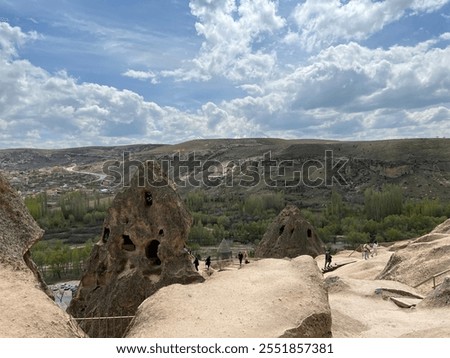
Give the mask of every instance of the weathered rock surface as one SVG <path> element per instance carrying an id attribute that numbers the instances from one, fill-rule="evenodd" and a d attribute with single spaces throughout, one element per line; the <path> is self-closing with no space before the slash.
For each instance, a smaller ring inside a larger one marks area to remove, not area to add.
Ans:
<path id="1" fill-rule="evenodd" d="M 441 285 L 440 285 L 428 295 L 425 298 L 420 304 L 420 307 L 431 308 L 435 308 L 440 307 L 438 308 L 446 307 L 450 308 L 450 277 L 445 277 L 445 278 Z"/>
<path id="2" fill-rule="evenodd" d="M 309 256 L 304 255 L 291 260 L 283 259 L 266 259 L 255 261 L 238 270 L 218 272 L 203 283 L 189 286 L 173 285 L 161 289 L 142 303 L 138 310 L 136 317 L 130 326 L 127 337 L 250 337 L 331 337 L 331 316 L 327 292 L 323 285 L 323 277 L 314 260 Z"/>
<path id="3" fill-rule="evenodd" d="M 402 308 L 409 308 L 414 307 L 422 301 L 421 299 L 415 298 L 395 297 L 391 297 L 390 300 L 396 304 L 398 306 Z"/>
<path id="4" fill-rule="evenodd" d="M 49 296 L 52 296 L 33 261 L 30 256 L 30 249 L 35 243 L 41 239 L 45 231 L 41 229 L 29 212 L 23 201 L 14 189 L 13 189 L 2 175 L 0 175 L 0 264 L 4 264 L 22 270 L 28 267 L 33 273 L 42 290 L 46 292 Z"/>
<path id="5" fill-rule="evenodd" d="M 57 307 L 49 296 L 49 292 L 30 257 L 29 248 L 42 237 L 43 232 L 29 213 L 25 205 L 17 193 L 12 189 L 7 181 L 0 174 L 0 313 L 0 337 L 80 337 L 84 335 L 75 322 L 64 312 Z"/>
<path id="6" fill-rule="evenodd" d="M 0 174 L 0 259 L 0 263 L 9 264 L 14 267 L 21 268 L 26 267 L 26 261 L 31 262 L 28 258 L 29 256 L 29 250 L 36 242 L 42 238 L 44 232 L 29 213 L 23 201 L 5 179 Z"/>
<path id="7" fill-rule="evenodd" d="M 291 258 L 303 255 L 308 255 L 315 257 L 324 253 L 324 244 L 318 237 L 313 226 L 302 216 L 300 210 L 295 206 L 289 205 L 278 215 L 272 224 L 270 224 L 255 252 L 255 257 L 276 258 L 282 258 L 287 257 Z"/>
<path id="8" fill-rule="evenodd" d="M 74 317 L 100 317 L 133 315 L 142 301 L 162 287 L 175 283 L 185 284 L 203 281 L 202 276 L 196 272 L 185 249 L 185 244 L 192 221 L 191 216 L 185 207 L 183 202 L 157 163 L 151 162 L 141 167 L 131 181 L 130 186 L 117 194 L 105 220 L 102 238 L 94 247 L 89 260 L 87 269 L 82 278 L 77 295 L 72 301 L 68 310 Z M 86 323 L 83 327 L 88 334 L 94 336 L 102 336 L 105 332 L 94 330 L 93 325 Z M 113 336 L 120 337 L 123 332 L 123 326 L 118 325 Z"/>
<path id="9" fill-rule="evenodd" d="M 417 290 L 423 294 L 427 294 L 433 289 L 431 280 L 426 281 L 433 276 L 450 268 L 450 233 L 448 233 L 449 219 L 428 234 L 413 240 L 403 247 L 396 250 L 381 273 L 377 277 L 377 279 L 395 280 L 417 288 Z M 442 282 L 443 277 L 439 277 L 436 282 Z"/>

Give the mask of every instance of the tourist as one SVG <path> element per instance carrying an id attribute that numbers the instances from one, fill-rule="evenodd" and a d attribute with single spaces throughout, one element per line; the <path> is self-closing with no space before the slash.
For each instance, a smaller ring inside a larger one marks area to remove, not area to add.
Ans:
<path id="1" fill-rule="evenodd" d="M 371 256 L 374 257 L 372 256 L 377 256 L 378 241 L 377 243 L 376 239 L 373 243 L 372 247 L 373 249 Z"/>
<path id="2" fill-rule="evenodd" d="M 242 266 L 242 261 L 244 256 L 242 252 L 240 251 L 239 250 L 238 257 L 240 266 Z"/>
<path id="3" fill-rule="evenodd" d="M 196 271 L 198 271 L 199 262 L 198 257 L 195 257 L 195 259 L 193 263 L 195 267 Z"/>
<path id="4" fill-rule="evenodd" d="M 243 258 L 246 265 L 247 264 L 249 263 L 248 257 L 248 254 L 246 250 L 245 250 L 243 254 Z"/>
<path id="5" fill-rule="evenodd" d="M 325 261 L 324 270 L 329 269 L 331 268 L 332 256 L 333 255 L 331 255 L 329 250 L 327 250 L 325 254 Z"/>
<path id="6" fill-rule="evenodd" d="M 363 246 L 363 256 L 365 260 L 369 259 L 370 249 L 368 244 L 366 242 Z"/>
<path id="7" fill-rule="evenodd" d="M 211 263 L 211 258 L 209 255 L 205 261 L 205 265 L 206 265 L 208 270 L 209 270 Z"/>

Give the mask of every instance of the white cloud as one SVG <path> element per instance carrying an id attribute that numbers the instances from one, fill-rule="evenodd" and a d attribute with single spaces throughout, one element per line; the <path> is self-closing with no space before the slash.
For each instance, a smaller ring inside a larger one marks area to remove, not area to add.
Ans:
<path id="1" fill-rule="evenodd" d="M 36 32 L 32 32 L 26 33 L 22 32 L 20 28 L 11 26 L 5 22 L 0 22 L 0 54 L 5 57 L 16 56 L 17 54 L 17 48 L 23 45 L 28 41 L 40 38 Z"/>
<path id="2" fill-rule="evenodd" d="M 362 40 L 379 31 L 385 26 L 401 18 L 409 10 L 417 13 L 435 11 L 449 2 L 448 0 L 413 0 L 391 1 L 354 0 L 344 3 L 339 0 L 307 0 L 297 6 L 294 13 L 294 17 L 299 29 L 300 43 L 302 47 L 309 51 L 316 50 L 343 41 Z"/>
<path id="3" fill-rule="evenodd" d="M 191 61 L 186 62 L 186 68 L 162 72 L 162 76 L 171 76 L 181 80 L 207 80 L 214 76 L 223 76 L 233 81 L 239 82 L 244 80 L 264 78 L 271 74 L 276 64 L 276 53 L 263 47 L 264 38 L 285 27 L 285 20 L 277 14 L 277 6 L 275 2 L 268 0 L 242 0 L 238 3 L 234 0 L 209 1 L 205 0 L 191 0 L 190 5 L 192 14 L 197 17 L 198 21 L 195 25 L 198 35 L 203 36 L 205 40 L 202 45 L 199 55 Z"/>
<path id="4" fill-rule="evenodd" d="M 1 147 L 21 147 L 25 146 L 44 147 L 64 147 L 100 144 L 106 145 L 128 143 L 133 140 L 157 143 L 171 143 L 201 136 L 208 137 L 223 137 L 223 133 L 231 137 L 238 137 L 243 135 L 260 134 L 257 127 L 245 118 L 236 118 L 214 104 L 206 105 L 196 113 L 184 112 L 172 107 L 162 107 L 153 102 L 147 101 L 135 92 L 92 83 L 80 83 L 63 70 L 53 74 L 33 65 L 25 60 L 10 58 L 9 54 L 16 53 L 17 40 L 8 38 L 0 33 L 5 48 L 11 49 L 0 53 L 0 109 Z M 13 30 L 19 39 L 27 36 L 17 28 Z"/>
<path id="5" fill-rule="evenodd" d="M 157 75 L 154 72 L 150 71 L 142 71 L 132 70 L 130 69 L 123 73 L 122 74 L 123 76 L 132 78 L 140 80 L 150 80 L 154 84 L 158 83 L 157 79 Z"/>

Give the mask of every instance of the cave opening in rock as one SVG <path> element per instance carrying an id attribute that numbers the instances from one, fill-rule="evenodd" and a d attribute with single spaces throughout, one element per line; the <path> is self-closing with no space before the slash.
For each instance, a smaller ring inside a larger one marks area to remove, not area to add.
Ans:
<path id="1" fill-rule="evenodd" d="M 136 247 L 132 240 L 131 239 L 129 235 L 122 235 L 123 240 L 122 247 L 124 250 L 129 251 L 135 251 Z"/>
<path id="2" fill-rule="evenodd" d="M 107 242 L 110 234 L 110 229 L 106 227 L 105 229 L 104 227 L 104 230 L 102 238 L 103 242 Z"/>
<path id="3" fill-rule="evenodd" d="M 147 245 L 146 250 L 146 256 L 152 263 L 156 265 L 160 265 L 162 263 L 161 262 L 157 254 L 160 243 L 158 240 L 153 240 Z"/>
<path id="4" fill-rule="evenodd" d="M 159 231 L 159 236 L 164 236 L 164 231 L 165 230 L 161 229 Z"/>
<path id="5" fill-rule="evenodd" d="M 307 229 L 307 237 L 310 238 L 312 237 L 312 230 L 311 229 Z"/>

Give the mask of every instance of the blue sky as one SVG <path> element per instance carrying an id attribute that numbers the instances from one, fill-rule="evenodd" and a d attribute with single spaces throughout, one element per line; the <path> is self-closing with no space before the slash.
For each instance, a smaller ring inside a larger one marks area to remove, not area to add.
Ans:
<path id="1" fill-rule="evenodd" d="M 450 136 L 450 0 L 422 0 L 382 1 L 360 0 L 279 0 L 169 0 L 163 1 L 141 0 L 76 0 L 0 0 L 0 148 L 23 147 L 54 148 L 93 145 L 113 145 L 139 143 L 175 143 L 198 138 L 234 138 L 251 137 L 314 138 L 348 140 Z"/>

